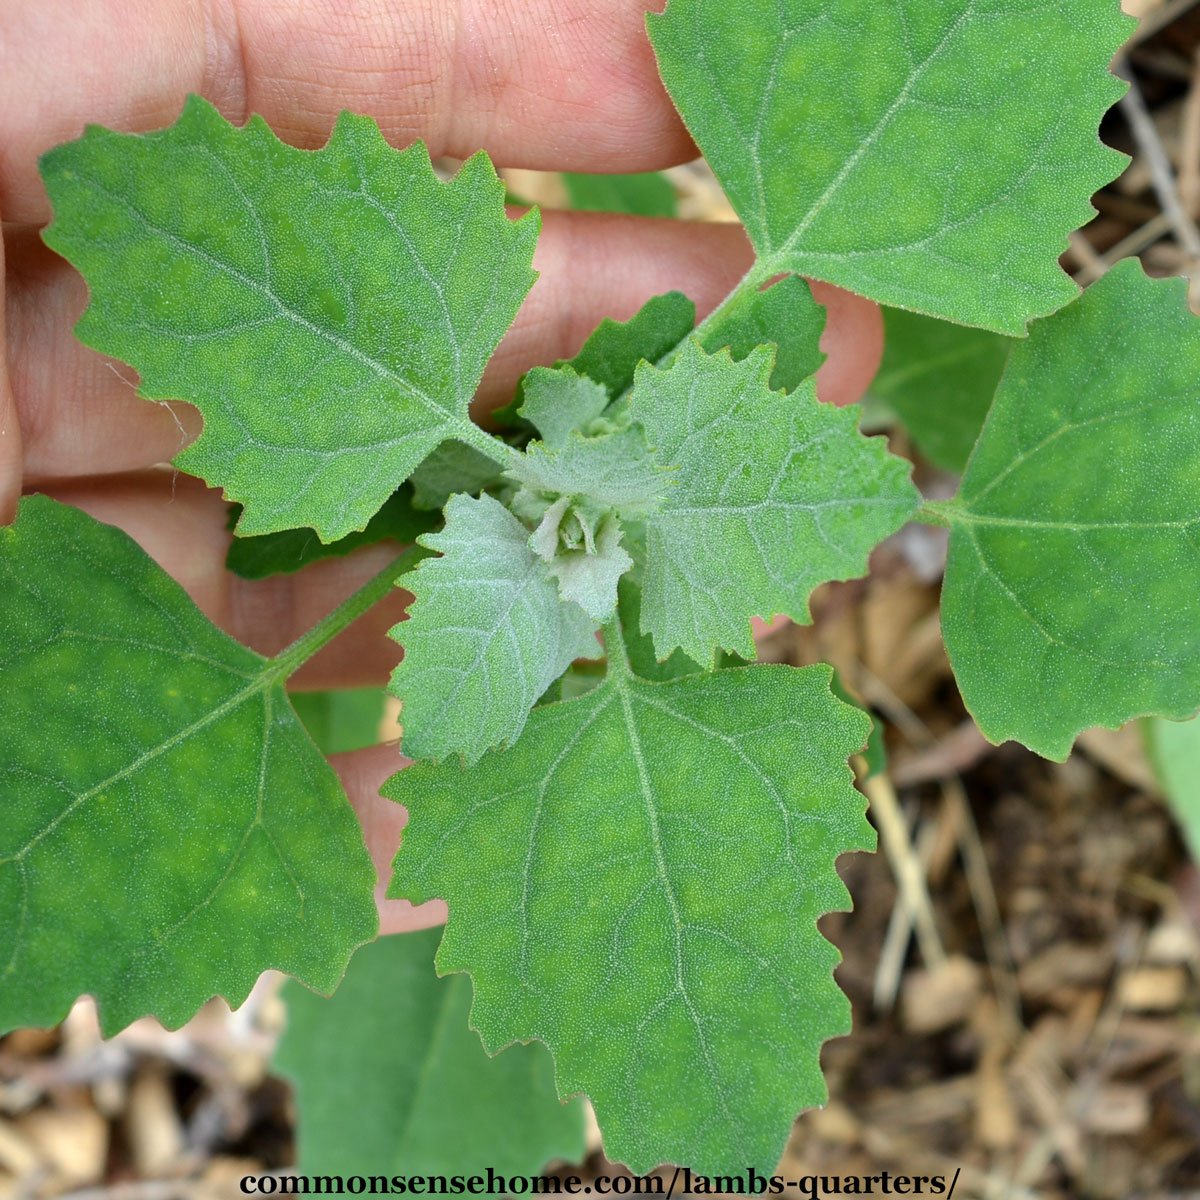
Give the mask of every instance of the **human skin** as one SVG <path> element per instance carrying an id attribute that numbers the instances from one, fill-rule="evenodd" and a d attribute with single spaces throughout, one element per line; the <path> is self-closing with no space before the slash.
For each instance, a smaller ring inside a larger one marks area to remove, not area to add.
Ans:
<path id="1" fill-rule="evenodd" d="M 202 420 L 189 404 L 151 404 L 136 397 L 134 372 L 76 343 L 70 331 L 87 301 L 83 280 L 39 240 L 51 212 L 36 169 L 38 155 L 95 123 L 133 132 L 163 127 L 177 118 L 187 92 L 200 92 L 237 124 L 256 111 L 289 143 L 311 147 L 323 144 L 342 108 L 373 116 L 394 145 L 425 139 L 433 156 L 465 157 L 482 147 L 500 167 L 601 172 L 653 171 L 695 158 L 697 152 L 660 83 L 643 25 L 644 0 L 7 0 L 0 20 L 0 215 L 4 219 L 0 303 L 0 522 L 11 520 L 21 491 L 44 491 L 128 532 L 232 636 L 266 655 L 280 650 L 384 566 L 395 548 L 380 545 L 285 576 L 250 582 L 225 572 L 226 506 L 217 492 L 161 466 L 199 433 Z M 702 317 L 736 284 L 753 259 L 740 228 L 601 214 L 546 212 L 534 263 L 540 278 L 485 373 L 476 404 L 481 412 L 506 398 L 525 369 L 572 355 L 601 318 L 627 319 L 650 297 L 675 288 L 692 297 Z M 843 405 L 859 399 L 879 365 L 883 326 L 874 304 L 820 283 L 813 293 L 829 310 L 817 391 L 825 401 Z M 331 688 L 384 683 L 400 652 L 385 632 L 402 616 L 408 596 L 398 591 L 338 637 L 295 676 L 298 687 Z M 404 809 L 380 798 L 377 789 L 398 765 L 392 744 L 334 758 L 384 880 L 406 819 Z M 445 920 L 444 905 L 382 900 L 383 932 L 419 928 Z"/>

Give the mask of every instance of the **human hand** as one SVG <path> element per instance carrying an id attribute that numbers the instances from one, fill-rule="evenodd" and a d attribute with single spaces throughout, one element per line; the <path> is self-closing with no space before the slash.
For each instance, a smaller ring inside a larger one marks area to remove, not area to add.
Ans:
<path id="1" fill-rule="evenodd" d="M 187 404 L 154 405 L 137 398 L 132 371 L 77 344 L 70 332 L 87 299 L 82 278 L 39 242 L 50 211 L 36 171 L 37 154 L 80 133 L 85 121 L 138 131 L 170 124 L 191 90 L 207 96 L 234 122 L 259 111 L 282 137 L 301 146 L 321 145 L 343 107 L 372 115 L 397 146 L 423 137 L 433 155 L 464 157 L 482 146 L 500 166 L 606 172 L 653 170 L 692 158 L 696 152 L 661 86 L 643 27 L 644 0 L 552 0 L 534 7 L 473 0 L 348 0 L 154 0 L 84 0 L 69 7 L 59 0 L 6 15 L 6 70 L 0 77 L 0 208 L 4 225 L 6 343 L 0 346 L 0 520 L 10 518 L 21 489 L 47 492 L 129 532 L 233 636 L 265 654 L 275 653 L 384 566 L 393 549 L 375 547 L 286 576 L 250 583 L 224 571 L 226 507 L 217 492 L 158 467 L 197 436 L 200 416 Z M 485 375 L 478 402 L 485 406 L 504 400 L 525 369 L 571 355 L 603 316 L 627 319 L 648 297 L 674 288 L 689 294 L 703 316 L 730 290 L 752 261 L 749 246 L 738 228 L 594 214 L 548 212 L 534 263 L 541 277 Z M 858 399 L 877 367 L 883 335 L 873 304 L 818 284 L 814 294 L 829 307 L 819 394 L 837 404 Z M 333 687 L 383 683 L 399 652 L 384 632 L 402 615 L 407 596 L 398 593 L 347 630 L 295 678 L 300 687 Z M 403 810 L 377 797 L 379 784 L 397 767 L 394 746 L 335 758 L 380 870 L 386 876 L 404 818 Z M 385 933 L 441 921 L 442 906 L 381 902 Z"/>

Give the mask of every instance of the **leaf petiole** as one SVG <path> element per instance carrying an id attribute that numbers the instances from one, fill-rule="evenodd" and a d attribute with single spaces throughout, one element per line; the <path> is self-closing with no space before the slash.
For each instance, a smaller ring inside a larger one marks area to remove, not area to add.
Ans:
<path id="1" fill-rule="evenodd" d="M 913 520 L 935 527 L 948 529 L 953 527 L 955 521 L 961 519 L 959 515 L 962 508 L 961 502 L 957 500 L 935 502 L 931 501 L 926 501 L 913 516 Z"/>
<path id="2" fill-rule="evenodd" d="M 431 556 L 432 552 L 414 544 L 392 560 L 386 567 L 308 631 L 270 660 L 264 671 L 264 676 L 268 682 L 287 678 L 358 618 L 391 592 L 399 578 L 413 570 L 421 560 Z"/>
<path id="3" fill-rule="evenodd" d="M 602 637 L 607 660 L 607 668 L 606 677 L 615 680 L 623 680 L 633 675 L 619 616 L 615 614 L 602 628 Z"/>
<path id="4" fill-rule="evenodd" d="M 765 283 L 776 275 L 788 274 L 788 272 L 773 271 L 762 259 L 756 259 L 753 265 L 734 288 L 709 315 L 699 322 L 690 336 L 703 340 L 703 336 L 718 328 L 723 320 L 742 305 L 748 303 L 763 287 Z M 679 347 L 668 357 L 673 358 Z"/>
<path id="5" fill-rule="evenodd" d="M 454 433 L 454 437 L 506 468 L 510 468 L 520 463 L 523 457 L 519 450 L 490 434 L 468 418 L 460 422 Z"/>

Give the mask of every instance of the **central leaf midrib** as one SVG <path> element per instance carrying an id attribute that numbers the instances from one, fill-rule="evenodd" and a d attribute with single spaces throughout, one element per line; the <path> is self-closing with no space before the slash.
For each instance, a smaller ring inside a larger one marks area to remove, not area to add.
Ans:
<path id="1" fill-rule="evenodd" d="M 523 871 L 521 904 L 517 906 L 521 921 L 521 961 L 519 969 L 523 983 L 529 988 L 529 952 L 530 932 L 528 915 L 531 904 L 533 866 L 538 834 L 550 787 L 559 771 L 590 728 L 607 710 L 612 700 L 611 690 L 603 684 L 593 692 L 595 706 L 592 712 L 561 748 L 545 773 L 537 789 L 537 801 L 530 826 Z"/>
<path id="2" fill-rule="evenodd" d="M 905 507 L 907 502 L 883 497 L 853 497 L 842 497 L 811 503 L 777 497 L 769 497 L 763 500 L 737 505 L 724 504 L 663 507 L 658 516 L 662 518 L 674 516 L 719 515 L 731 516 L 751 514 L 765 509 L 795 511 L 810 513 L 827 509 L 863 505 L 885 507 Z"/>
<path id="3" fill-rule="evenodd" d="M 630 748 L 638 775 L 640 792 L 650 834 L 650 841 L 660 885 L 668 906 L 672 923 L 676 989 L 695 1031 L 707 1067 L 714 1092 L 727 1119 L 733 1121 L 721 1084 L 720 1077 L 697 1010 L 686 985 L 683 954 L 683 938 L 684 924 L 665 858 L 656 804 L 632 707 L 631 684 L 629 678 L 618 675 L 613 678 L 613 686 L 619 696 Z"/>
<path id="4" fill-rule="evenodd" d="M 1089 521 L 1047 520 L 1035 518 L 1009 517 L 976 513 L 966 507 L 946 508 L 947 516 L 953 521 L 965 525 L 1006 528 L 1072 532 L 1084 533 L 1111 530 L 1146 530 L 1189 529 L 1200 525 L 1200 516 L 1183 519 L 1167 519 L 1152 521 Z"/>

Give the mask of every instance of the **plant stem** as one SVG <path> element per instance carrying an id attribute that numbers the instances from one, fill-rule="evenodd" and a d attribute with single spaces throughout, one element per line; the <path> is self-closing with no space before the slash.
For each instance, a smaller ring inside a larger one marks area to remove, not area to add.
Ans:
<path id="1" fill-rule="evenodd" d="M 488 433 L 467 418 L 461 423 L 455 435 L 458 439 L 504 467 L 510 467 L 521 458 L 520 451 Z"/>
<path id="2" fill-rule="evenodd" d="M 702 337 L 716 328 L 728 313 L 760 289 L 762 285 L 773 274 L 757 259 L 748 272 L 709 315 L 653 364 L 660 369 L 667 369 L 679 354 L 684 343 L 689 338 Z M 633 389 L 631 385 L 612 401 L 607 411 L 611 413 L 627 400 Z"/>
<path id="3" fill-rule="evenodd" d="M 925 502 L 912 519 L 922 523 L 941 528 L 951 529 L 956 521 L 960 502 L 955 500 L 937 502 L 929 501 Z"/>
<path id="4" fill-rule="evenodd" d="M 615 612 L 602 629 L 603 642 L 607 658 L 607 677 L 617 680 L 624 680 L 633 674 L 629 660 L 619 617 Z"/>
<path id="5" fill-rule="evenodd" d="M 735 287 L 709 315 L 697 325 L 690 336 L 699 337 L 719 326 L 722 320 L 727 314 L 750 296 L 759 291 L 764 283 L 776 273 L 767 268 L 762 260 L 756 259 L 751 268 Z"/>
<path id="6" fill-rule="evenodd" d="M 266 669 L 266 674 L 273 680 L 290 677 L 293 673 L 354 621 L 390 593 L 400 577 L 413 569 L 422 559 L 430 556 L 431 552 L 414 544 L 390 562 L 387 566 L 318 623 L 272 659 Z"/>

